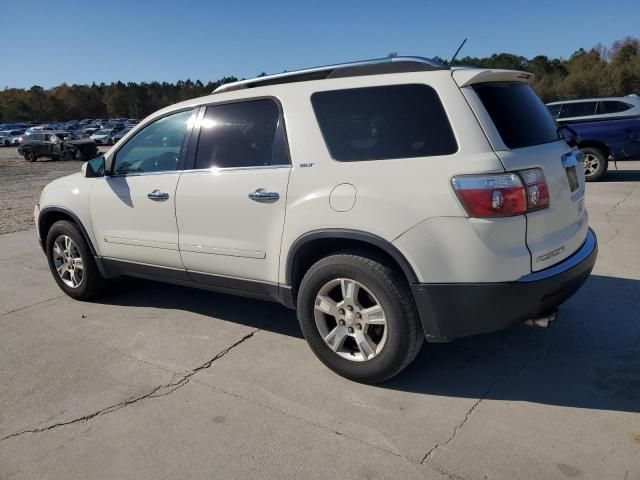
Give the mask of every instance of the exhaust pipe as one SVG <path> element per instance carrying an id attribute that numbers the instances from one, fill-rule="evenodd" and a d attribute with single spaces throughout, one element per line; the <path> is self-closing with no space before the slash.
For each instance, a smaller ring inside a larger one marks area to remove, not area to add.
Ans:
<path id="1" fill-rule="evenodd" d="M 556 320 L 557 316 L 557 309 L 549 313 L 532 319 L 530 319 L 525 322 L 527 325 L 540 327 L 545 328 L 549 327 L 550 324 Z"/>

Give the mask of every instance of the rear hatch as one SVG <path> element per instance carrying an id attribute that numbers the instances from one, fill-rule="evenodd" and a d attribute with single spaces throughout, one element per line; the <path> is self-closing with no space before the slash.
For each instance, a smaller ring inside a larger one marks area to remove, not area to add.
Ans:
<path id="1" fill-rule="evenodd" d="M 559 137 L 556 124 L 545 106 L 528 84 L 533 79 L 533 75 L 521 72 L 494 70 L 455 70 L 453 75 L 477 116 L 506 171 L 516 171 L 538 167 L 543 170 L 549 190 L 550 203 L 548 208 L 527 213 L 527 246 L 531 253 L 532 271 L 537 271 L 551 266 L 571 256 L 585 242 L 588 226 L 588 217 L 584 205 L 584 175 L 579 151 L 572 148 Z"/>

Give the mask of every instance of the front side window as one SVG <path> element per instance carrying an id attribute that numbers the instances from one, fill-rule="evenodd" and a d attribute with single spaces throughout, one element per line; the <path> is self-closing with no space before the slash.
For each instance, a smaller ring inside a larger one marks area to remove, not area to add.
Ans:
<path id="1" fill-rule="evenodd" d="M 113 171 L 116 175 L 165 171 L 175 171 L 178 167 L 181 151 L 183 150 L 187 133 L 195 120 L 195 116 L 192 111 L 183 111 L 160 119 L 145 127 L 129 140 L 116 154 Z"/>
<path id="2" fill-rule="evenodd" d="M 554 118 L 558 118 L 559 116 L 562 105 L 563 104 L 557 104 L 555 105 L 549 105 L 548 108 L 551 114 Z"/>
<path id="3" fill-rule="evenodd" d="M 560 118 L 568 118 L 588 116 L 596 115 L 597 102 L 575 102 L 573 103 L 568 103 L 564 104 L 561 111 Z"/>
<path id="4" fill-rule="evenodd" d="M 312 95 L 311 100 L 319 125 L 330 153 L 335 160 L 347 162 L 351 161 L 378 160 L 447 155 L 455 153 L 458 147 L 447 117 L 441 102 L 434 89 L 426 85 L 411 84 L 317 92 Z"/>
<path id="5" fill-rule="evenodd" d="M 283 126 L 278 105 L 273 99 L 261 99 L 242 102 L 211 106 L 207 107 L 202 123 L 197 150 L 195 169 L 253 167 L 260 167 L 290 164 L 284 146 Z"/>

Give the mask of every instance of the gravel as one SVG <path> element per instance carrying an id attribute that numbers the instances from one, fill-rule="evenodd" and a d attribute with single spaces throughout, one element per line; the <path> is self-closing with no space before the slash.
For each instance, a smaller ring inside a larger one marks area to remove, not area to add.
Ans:
<path id="1" fill-rule="evenodd" d="M 78 161 L 50 161 L 44 157 L 33 163 L 26 162 L 17 152 L 17 148 L 9 147 L 0 147 L 0 234 L 10 233 L 28 229 L 33 227 L 33 209 L 39 198 L 42 188 L 52 180 L 80 171 L 82 163 Z"/>

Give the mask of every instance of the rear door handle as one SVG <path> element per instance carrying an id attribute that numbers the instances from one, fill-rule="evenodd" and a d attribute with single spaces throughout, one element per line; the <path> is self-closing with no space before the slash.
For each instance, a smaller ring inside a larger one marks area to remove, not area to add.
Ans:
<path id="1" fill-rule="evenodd" d="M 158 190 L 155 190 L 147 194 L 147 197 L 152 200 L 158 201 L 161 200 L 165 200 L 169 198 L 169 194 L 165 192 L 162 192 Z"/>
<path id="2" fill-rule="evenodd" d="M 278 201 L 280 195 L 276 192 L 269 192 L 262 189 L 257 189 L 257 190 L 248 194 L 249 198 L 255 201 L 260 202 L 266 203 Z"/>

